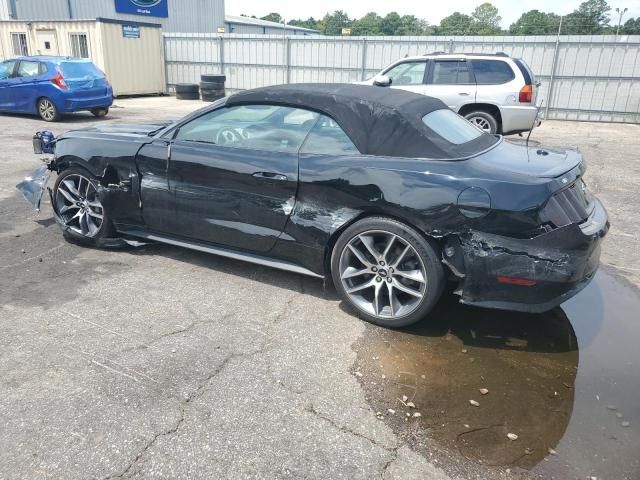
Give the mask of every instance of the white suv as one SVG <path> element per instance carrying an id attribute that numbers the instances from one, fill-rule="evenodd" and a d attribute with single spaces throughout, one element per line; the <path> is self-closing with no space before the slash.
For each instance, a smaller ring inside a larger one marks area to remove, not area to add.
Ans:
<path id="1" fill-rule="evenodd" d="M 423 56 L 403 58 L 384 69 L 381 73 L 372 79 L 360 83 L 385 87 L 398 88 L 438 98 L 455 111 L 487 132 L 507 134 L 518 133 L 530 130 L 534 125 L 537 115 L 537 109 L 535 104 L 537 84 L 531 70 L 522 59 L 514 59 L 503 53 L 489 54 L 446 54 L 437 52 Z"/>

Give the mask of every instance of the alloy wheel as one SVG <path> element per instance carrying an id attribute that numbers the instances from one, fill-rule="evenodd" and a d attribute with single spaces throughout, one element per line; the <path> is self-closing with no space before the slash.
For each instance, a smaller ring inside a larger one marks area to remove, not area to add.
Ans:
<path id="1" fill-rule="evenodd" d="M 99 232 L 104 220 L 104 208 L 99 200 L 96 187 L 88 178 L 78 174 L 72 174 L 63 178 L 56 189 L 55 198 L 57 211 L 65 226 L 75 232 L 87 237 L 95 237 Z"/>
<path id="2" fill-rule="evenodd" d="M 55 119 L 57 114 L 56 108 L 52 102 L 48 99 L 42 99 L 39 103 L 38 107 L 41 117 L 47 121 L 51 121 Z"/>
<path id="3" fill-rule="evenodd" d="M 486 119 L 478 116 L 479 117 L 472 117 L 468 119 L 469 121 L 482 130 L 486 132 L 491 133 L 491 126 L 490 122 Z"/>
<path id="4" fill-rule="evenodd" d="M 425 296 L 427 285 L 427 276 L 424 264 L 416 250 L 409 241 L 396 234 L 381 230 L 373 230 L 357 234 L 343 249 L 339 264 L 340 279 L 343 287 L 353 304 L 366 313 L 385 319 L 397 319 L 407 316 L 417 309 Z"/>

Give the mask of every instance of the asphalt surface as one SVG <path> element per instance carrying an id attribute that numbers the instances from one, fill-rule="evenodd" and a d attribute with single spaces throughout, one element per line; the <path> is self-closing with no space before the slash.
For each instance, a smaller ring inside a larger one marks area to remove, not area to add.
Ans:
<path id="1" fill-rule="evenodd" d="M 352 317 L 321 281 L 167 246 L 148 246 L 140 249 L 92 250 L 64 241 L 47 205 L 36 215 L 13 187 L 39 164 L 31 149 L 31 135 L 47 126 L 56 133 L 97 122 L 90 114 L 76 114 L 53 126 L 27 116 L 0 115 L 0 136 L 4 153 L 0 168 L 0 344 L 0 479 L 217 478 L 357 478 L 413 479 L 482 478 L 488 475 L 482 454 L 467 455 L 447 444 L 447 437 L 434 434 L 431 422 L 413 424 L 414 436 L 384 415 L 377 415 L 394 386 L 372 379 L 377 336 L 387 334 Z M 532 137 L 556 145 L 580 145 L 590 164 L 587 180 L 608 208 L 614 225 L 604 247 L 603 262 L 612 267 L 610 277 L 626 276 L 631 299 L 640 280 L 637 187 L 640 169 L 635 159 L 640 146 L 640 126 L 546 122 Z M 199 102 L 181 102 L 169 97 L 119 100 L 106 122 L 132 122 L 176 118 L 203 105 Z M 490 476 L 527 475 L 547 476 L 528 462 L 518 466 L 518 473 L 499 459 Z M 564 373 L 555 373 L 553 362 L 546 365 L 545 375 L 565 375 L 570 383 L 578 363 L 574 353 L 564 351 L 559 361 Z M 629 442 L 638 442 L 635 434 L 622 438 L 620 475 L 637 472 L 628 460 Z M 432 418 L 440 403 L 421 413 Z M 436 353 L 446 358 L 454 354 L 445 349 Z M 601 374 L 615 375 L 615 364 Z M 628 372 L 632 386 L 638 377 Z M 418 340 L 418 350 L 429 347 Z M 627 431 L 637 432 L 636 421 Z M 374 395 L 371 384 L 383 393 Z"/>

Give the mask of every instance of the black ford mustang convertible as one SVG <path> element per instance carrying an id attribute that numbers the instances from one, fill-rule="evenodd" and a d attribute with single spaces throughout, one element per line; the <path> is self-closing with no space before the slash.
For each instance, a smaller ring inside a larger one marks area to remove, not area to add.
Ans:
<path id="1" fill-rule="evenodd" d="M 389 327 L 405 326 L 424 318 L 437 302 L 447 281 L 457 282 L 456 292 L 464 303 L 493 308 L 538 312 L 549 310 L 575 294 L 591 280 L 599 264 L 601 240 L 608 230 L 607 214 L 599 201 L 589 192 L 582 178 L 586 169 L 578 152 L 560 151 L 513 142 L 482 132 L 435 99 L 402 91 L 365 86 L 316 84 L 271 87 L 237 93 L 170 125 L 107 125 L 69 132 L 55 139 L 55 155 L 45 167 L 59 174 L 50 194 L 56 218 L 66 235 L 97 246 L 108 246 L 120 239 L 140 239 L 177 245 L 308 275 L 331 278 L 344 301 L 364 319 Z M 39 202 L 38 189 L 45 183 L 36 175 L 19 186 Z"/>

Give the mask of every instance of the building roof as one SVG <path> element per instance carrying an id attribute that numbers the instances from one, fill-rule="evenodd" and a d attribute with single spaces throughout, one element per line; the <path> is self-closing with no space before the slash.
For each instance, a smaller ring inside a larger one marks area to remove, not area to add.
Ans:
<path id="1" fill-rule="evenodd" d="M 346 132 L 361 153 L 379 156 L 415 158 L 454 159 L 465 158 L 484 150 L 496 143 L 496 137 L 485 133 L 467 143 L 453 144 L 425 125 L 422 117 L 436 110 L 448 110 L 447 106 L 439 99 L 398 89 L 352 84 L 288 84 L 237 92 L 226 99 L 226 106 L 261 104 L 279 105 L 314 110 L 333 118 Z"/>
<path id="2" fill-rule="evenodd" d="M 283 29 L 283 24 L 281 23 L 273 22 L 250 17 L 240 16 L 226 15 L 224 20 L 228 23 L 237 24 L 258 26 L 261 27 L 276 28 Z M 317 34 L 321 33 L 317 30 L 316 30 L 295 26 L 287 24 L 286 26 L 287 30 L 294 30 Z"/>

